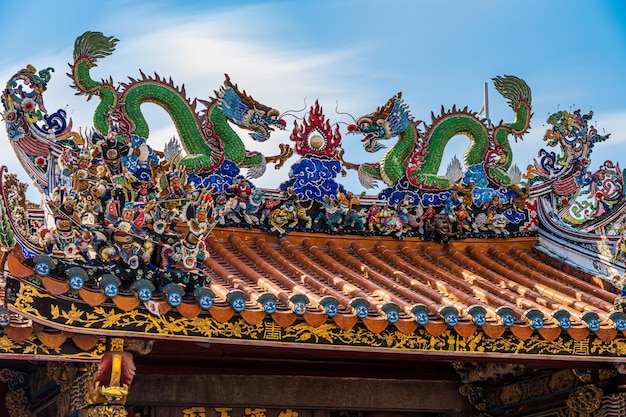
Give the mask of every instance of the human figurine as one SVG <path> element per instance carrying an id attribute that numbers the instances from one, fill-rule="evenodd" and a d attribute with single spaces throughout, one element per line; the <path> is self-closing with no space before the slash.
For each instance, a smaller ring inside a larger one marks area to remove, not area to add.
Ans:
<path id="1" fill-rule="evenodd" d="M 263 223 L 269 216 L 272 210 L 282 202 L 279 198 L 265 198 L 261 206 L 261 215 L 259 221 L 261 223 Z"/>
<path id="2" fill-rule="evenodd" d="M 282 192 L 280 198 L 285 201 L 294 201 L 298 200 L 298 197 L 295 191 L 294 187 L 288 187 L 287 190 Z"/>
<path id="3" fill-rule="evenodd" d="M 119 184 L 124 184 L 124 167 L 122 157 L 132 155 L 133 149 L 123 140 L 123 136 L 118 134 L 116 126 L 110 126 L 108 135 L 104 138 L 100 136 L 100 140 L 95 143 L 93 151 L 94 155 L 102 158 L 107 171 L 108 175 L 112 182 Z"/>
<path id="4" fill-rule="evenodd" d="M 345 193 L 339 193 L 337 198 L 339 202 L 339 206 L 343 219 L 343 223 L 353 225 L 359 218 L 356 208 L 361 202 L 359 198 L 355 197 L 352 192 L 348 191 Z"/>
<path id="5" fill-rule="evenodd" d="M 112 236 L 113 244 L 106 247 L 101 251 L 101 255 L 104 260 L 112 264 L 119 260 L 123 262 L 132 269 L 137 269 L 142 261 L 145 264 L 149 264 L 154 247 L 152 240 L 145 232 L 142 228 L 145 221 L 145 214 L 142 210 L 134 208 L 132 202 L 126 202 L 121 210 L 120 216 L 116 211 L 116 201 L 110 201 L 107 213 L 107 226 Z"/>
<path id="6" fill-rule="evenodd" d="M 433 205 L 429 205 L 422 215 L 422 219 L 424 223 L 424 230 L 425 236 L 429 238 L 433 232 L 433 220 L 437 212 Z"/>
<path id="7" fill-rule="evenodd" d="M 380 211 L 378 205 L 375 203 L 370 206 L 370 207 L 367 213 L 368 225 L 368 230 L 373 231 L 375 227 L 377 231 L 381 229 L 380 215 L 379 217 Z"/>
<path id="8" fill-rule="evenodd" d="M 87 152 L 81 152 L 78 157 L 76 164 L 73 168 L 70 176 L 72 180 L 72 188 L 77 192 L 81 194 L 88 194 L 91 184 L 96 177 L 95 175 L 97 171 L 96 167 L 91 165 L 91 155 Z"/>
<path id="9" fill-rule="evenodd" d="M 212 211 L 212 197 L 208 194 L 209 199 L 205 199 L 205 203 L 189 207 L 187 211 L 187 232 L 182 242 L 182 259 L 184 268 L 189 269 L 202 268 L 202 262 L 209 256 L 204 240 L 213 227 L 209 220 L 209 212 Z"/>
<path id="10" fill-rule="evenodd" d="M 455 208 L 461 204 L 461 202 L 456 191 L 451 191 L 448 197 L 445 201 L 444 207 L 442 213 L 447 215 L 452 223 L 456 221 L 456 213 Z"/>
<path id="11" fill-rule="evenodd" d="M 81 220 L 76 210 L 77 198 L 76 192 L 72 190 L 68 190 L 61 186 L 53 192 L 53 200 L 48 203 L 48 205 L 52 211 L 52 215 L 54 219 L 54 227 L 49 231 L 50 235 L 46 237 L 47 243 L 52 245 L 48 248 L 59 250 L 64 252 L 66 256 L 72 257 L 78 255 L 78 251 L 76 247 L 76 241 L 80 236 L 80 232 Z"/>
<path id="12" fill-rule="evenodd" d="M 231 188 L 231 191 L 234 193 L 237 200 L 236 208 L 239 212 L 244 213 L 246 212 L 246 208 L 248 201 L 249 196 L 251 196 L 253 192 L 253 187 L 249 184 L 245 178 L 241 178 L 238 182 L 235 182 Z"/>
<path id="13" fill-rule="evenodd" d="M 472 229 L 470 222 L 470 217 L 468 212 L 464 206 L 461 204 L 455 208 L 455 213 L 457 224 L 457 229 L 458 233 L 462 233 L 464 230 L 470 232 Z"/>
<path id="14" fill-rule="evenodd" d="M 187 197 L 188 193 L 183 180 L 183 176 L 181 172 L 177 170 L 172 170 L 166 177 L 167 181 L 165 186 L 162 190 L 159 196 L 162 199 L 181 199 Z"/>
<path id="15" fill-rule="evenodd" d="M 497 210 L 503 207 L 503 204 L 501 199 L 498 195 L 494 195 L 491 200 L 486 203 L 483 207 L 485 209 L 487 216 L 487 221 L 490 222 L 497 213 Z"/>
<path id="16" fill-rule="evenodd" d="M 159 192 L 158 197 L 163 206 L 170 210 L 180 210 L 188 201 L 193 187 L 187 185 L 187 175 L 185 171 L 177 170 L 172 170 L 172 171 L 162 174 L 159 179 L 159 187 L 161 191 Z"/>
<path id="17" fill-rule="evenodd" d="M 97 252 L 96 248 L 98 244 L 102 243 L 100 238 L 95 235 L 91 230 L 84 229 L 78 238 L 75 243 L 79 253 L 87 263 L 92 264 L 97 256 Z"/>
<path id="18" fill-rule="evenodd" d="M 407 192 L 403 197 L 403 199 L 397 202 L 395 206 L 396 206 L 396 212 L 400 215 L 403 222 L 406 223 L 409 221 L 408 215 L 411 210 L 413 206 L 410 199 L 410 196 Z"/>
<path id="19" fill-rule="evenodd" d="M 380 211 L 379 210 L 378 216 L 380 219 L 380 223 L 382 227 L 386 227 L 388 223 L 392 216 L 396 213 L 395 211 L 389 204 L 385 203 Z"/>
<path id="20" fill-rule="evenodd" d="M 143 202 L 147 202 L 155 197 L 155 183 L 151 180 L 144 180 L 142 179 L 137 182 L 133 183 L 133 187 L 136 193 L 136 201 Z"/>

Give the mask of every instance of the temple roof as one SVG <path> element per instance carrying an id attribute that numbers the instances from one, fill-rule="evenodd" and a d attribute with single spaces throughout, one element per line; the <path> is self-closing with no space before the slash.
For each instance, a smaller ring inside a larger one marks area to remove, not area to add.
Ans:
<path id="1" fill-rule="evenodd" d="M 563 338 L 574 342 L 594 337 L 607 343 L 622 335 L 615 327 L 614 301 L 617 295 L 615 287 L 598 277 L 574 269 L 536 249 L 538 239 L 531 237 L 503 239 L 467 239 L 444 244 L 413 239 L 399 240 L 393 238 L 293 233 L 280 237 L 254 230 L 235 228 L 215 229 L 206 241 L 210 256 L 204 261 L 203 270 L 211 279 L 207 286 L 213 292 L 211 307 L 203 309 L 197 299 L 185 294 L 178 306 L 163 292 L 155 291 L 151 300 L 142 303 L 134 292 L 121 290 L 116 296 L 108 298 L 96 284 L 87 282 L 78 292 L 71 288 L 64 270 L 40 278 L 27 260 L 19 260 L 19 254 L 9 254 L 10 279 L 7 286 L 17 297 L 9 300 L 9 309 L 59 330 L 80 329 L 81 333 L 97 335 L 171 337 L 185 339 L 192 337 L 191 324 L 196 318 L 207 318 L 222 323 L 239 319 L 251 326 L 272 322 L 285 329 L 305 323 L 314 328 L 332 323 L 344 332 L 362 326 L 377 336 L 386 330 L 409 335 L 421 334 L 436 338 L 449 331 L 468 339 L 481 333 L 494 340 L 510 334 L 520 341 L 532 337 L 547 341 Z M 130 328 L 118 323 L 99 321 L 96 316 L 113 314 L 114 309 L 118 313 L 143 311 L 147 316 L 160 317 L 166 321 L 179 320 L 177 329 L 146 325 L 135 315 L 136 325 Z M 45 295 L 41 295 L 26 306 L 20 296 L 29 285 L 56 297 L 56 313 L 46 313 Z M 64 314 L 62 309 L 75 310 L 84 311 L 88 314 Z"/>
<path id="2" fill-rule="evenodd" d="M 558 111 L 547 118 L 546 146 L 524 173 L 513 163 L 511 143 L 527 134 L 532 116 L 530 88 L 523 79 L 510 75 L 493 77 L 494 88 L 510 106 L 509 122 L 495 124 L 466 107 L 443 108 L 427 122 L 414 118 L 400 92 L 370 113 L 356 117 L 338 112 L 329 119 L 318 100 L 307 110 L 283 112 L 258 102 L 227 77 L 212 99 L 188 99 L 184 88 L 159 75 L 132 78 L 112 89 L 113 79 L 99 83 L 88 75 L 95 62 L 114 51 L 117 39 L 88 31 L 76 41 L 71 75 L 77 94 L 102 100 L 94 115 L 94 132 L 74 131 L 64 109 L 48 115 L 41 98 L 52 72 L 28 66 L 14 74 L 2 94 L 7 132 L 16 155 L 42 197 L 40 206 L 25 200 L 26 185 L 0 168 L 0 264 L 5 266 L 0 285 L 8 312 L 0 310 L 0 323 L 9 339 L 3 351 L 8 355 L 53 356 L 79 360 L 98 359 L 107 338 L 292 346 L 310 349 L 340 348 L 378 353 L 390 350 L 410 354 L 507 357 L 587 358 L 606 362 L 623 355 L 626 326 L 626 212 L 623 171 L 609 160 L 593 173 L 589 169 L 592 146 L 607 139 L 590 122 L 594 113 Z M 147 101 L 165 108 L 179 134 L 160 151 L 155 149 L 140 108 Z M 288 144 L 280 143 L 277 155 L 252 151 L 250 140 L 263 142 L 288 125 L 285 117 L 294 121 Z M 290 166 L 286 180 L 270 190 L 253 184 L 270 166 Z M 444 149 L 457 134 L 471 139 L 462 161 L 454 156 L 443 173 Z M 352 144 L 342 133 L 358 136 L 365 152 L 387 151 L 373 162 L 349 161 Z M 376 195 L 365 195 L 341 182 L 351 169 L 365 189 L 383 186 Z"/>
<path id="3" fill-rule="evenodd" d="M 272 293 L 278 300 L 278 310 L 294 310 L 294 300 L 300 295 L 306 296 L 308 311 L 323 311 L 328 298 L 336 299 L 339 309 L 334 321 L 349 323 L 360 318 L 369 318 L 384 327 L 380 319 L 397 324 L 402 320 L 419 320 L 420 312 L 427 313 L 430 326 L 445 323 L 472 327 L 472 323 L 487 324 L 496 333 L 504 330 L 507 312 L 515 318 L 510 328 L 523 332 L 531 328 L 533 317 L 540 317 L 543 324 L 534 326 L 539 330 L 546 327 L 542 336 L 550 338 L 559 324 L 559 317 L 569 317 L 575 333 L 585 334 L 589 326 L 583 317 L 596 314 L 604 329 L 612 328 L 610 317 L 616 295 L 612 286 L 598 278 L 572 270 L 534 250 L 535 238 L 508 239 L 503 241 L 466 240 L 444 245 L 433 242 L 413 241 L 399 241 L 392 239 L 289 235 L 278 239 L 261 233 L 221 231 L 207 240 L 213 256 L 205 262 L 212 276 L 211 289 L 225 299 L 234 290 L 242 290 L 249 300 L 245 307 L 251 311 L 263 310 L 263 294 Z M 368 308 L 367 317 L 353 307 L 361 300 Z M 482 323 L 481 313 L 485 314 L 486 323 Z"/>

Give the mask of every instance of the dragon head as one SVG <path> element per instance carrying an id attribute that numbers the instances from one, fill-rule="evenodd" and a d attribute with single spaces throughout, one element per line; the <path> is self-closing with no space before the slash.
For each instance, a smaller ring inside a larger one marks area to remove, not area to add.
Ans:
<path id="1" fill-rule="evenodd" d="M 245 91 L 240 92 L 237 85 L 232 83 L 227 73 L 225 83 L 218 93 L 218 105 L 227 118 L 238 126 L 251 131 L 250 136 L 257 141 L 265 141 L 269 139 L 271 132 L 276 128 L 283 130 L 286 128 L 286 122 L 280 118 L 278 110 L 271 108 L 260 103 L 247 95 Z"/>
<path id="2" fill-rule="evenodd" d="M 384 106 L 378 108 L 373 112 L 357 119 L 355 124 L 348 125 L 348 133 L 361 133 L 365 135 L 362 141 L 365 150 L 369 152 L 375 152 L 386 147 L 378 141 L 382 140 L 387 140 L 399 134 L 408 127 L 410 120 L 410 115 L 408 107 L 402 99 L 402 93 L 398 93 L 388 100 Z"/>

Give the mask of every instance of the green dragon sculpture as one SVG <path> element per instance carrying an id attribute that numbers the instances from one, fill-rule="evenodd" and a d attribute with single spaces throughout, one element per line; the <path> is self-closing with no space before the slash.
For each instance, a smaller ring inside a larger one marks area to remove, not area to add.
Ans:
<path id="1" fill-rule="evenodd" d="M 239 167 L 253 169 L 248 175 L 255 177 L 262 175 L 268 162 L 278 162 L 277 169 L 293 152 L 287 147 L 281 147 L 280 155 L 265 158 L 261 153 L 248 151 L 240 137 L 229 125 L 228 120 L 244 129 L 251 130 L 250 136 L 257 141 L 266 141 L 274 128 L 284 129 L 287 123 L 279 117 L 279 112 L 256 101 L 237 88 L 226 75 L 225 85 L 217 92 L 217 97 L 209 102 L 198 100 L 208 108 L 201 115 L 196 112 L 196 100 L 189 102 L 184 87 L 179 88 L 157 75 L 148 78 L 141 70 L 141 79 L 129 78 L 129 82 L 113 86 L 113 79 L 95 81 L 89 73 L 98 60 L 113 53 L 119 39 L 105 36 L 99 32 L 86 32 L 76 39 L 74 50 L 74 63 L 70 65 L 72 71 L 69 75 L 74 82 L 73 87 L 89 99 L 97 95 L 100 100 L 93 117 L 94 127 L 103 136 L 108 135 L 111 110 L 118 110 L 128 122 L 131 134 L 145 138 L 149 137 L 149 128 L 140 108 L 141 104 L 149 102 L 159 105 L 170 115 L 187 155 L 180 162 L 180 166 L 193 173 L 209 173 L 219 168 L 225 159 L 233 162 Z"/>
<path id="2" fill-rule="evenodd" d="M 454 106 L 448 113 L 443 110 L 438 118 L 431 114 L 432 122 L 422 134 L 418 129 L 420 122 L 413 121 L 407 105 L 403 101 L 400 93 L 391 98 L 385 105 L 374 112 L 356 119 L 356 123 L 348 126 L 348 133 L 361 133 L 365 135 L 363 142 L 365 150 L 369 152 L 375 152 L 385 147 L 378 141 L 399 137 L 378 163 L 359 164 L 343 163 L 347 168 L 358 170 L 361 184 L 369 189 L 375 186 L 378 179 L 393 187 L 405 174 L 410 183 L 418 188 L 433 189 L 442 189 L 451 188 L 455 179 L 437 175 L 442 161 L 444 150 L 451 138 L 458 135 L 466 135 L 471 143 L 464 155 L 464 162 L 466 167 L 482 165 L 488 178 L 500 185 L 511 185 L 512 181 L 507 172 L 512 162 L 512 153 L 508 138 L 511 134 L 516 140 L 529 130 L 531 115 L 531 90 L 524 81 L 514 76 L 507 75 L 493 78 L 495 88 L 506 99 L 516 115 L 512 123 L 500 123 L 494 126 L 466 108 L 458 109 Z"/>

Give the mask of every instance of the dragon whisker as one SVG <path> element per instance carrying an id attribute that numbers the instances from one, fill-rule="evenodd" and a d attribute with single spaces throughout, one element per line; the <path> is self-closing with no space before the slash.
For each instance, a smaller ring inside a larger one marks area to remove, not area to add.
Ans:
<path id="1" fill-rule="evenodd" d="M 296 110 L 288 110 L 279 115 L 279 119 L 282 119 L 283 117 L 288 115 L 293 117 L 298 120 L 302 120 L 302 117 L 295 116 L 295 115 L 291 113 L 300 113 L 304 111 L 306 109 L 307 105 L 306 101 L 307 97 L 305 97 L 304 100 L 304 105 L 302 109 Z"/>
<path id="2" fill-rule="evenodd" d="M 342 115 L 346 115 L 350 117 L 353 121 L 355 125 L 356 123 L 356 118 L 349 113 L 345 112 L 340 112 L 338 109 L 338 107 L 339 105 L 337 100 L 336 105 L 335 112 L 338 114 Z M 348 124 L 347 122 L 346 124 Z"/>

